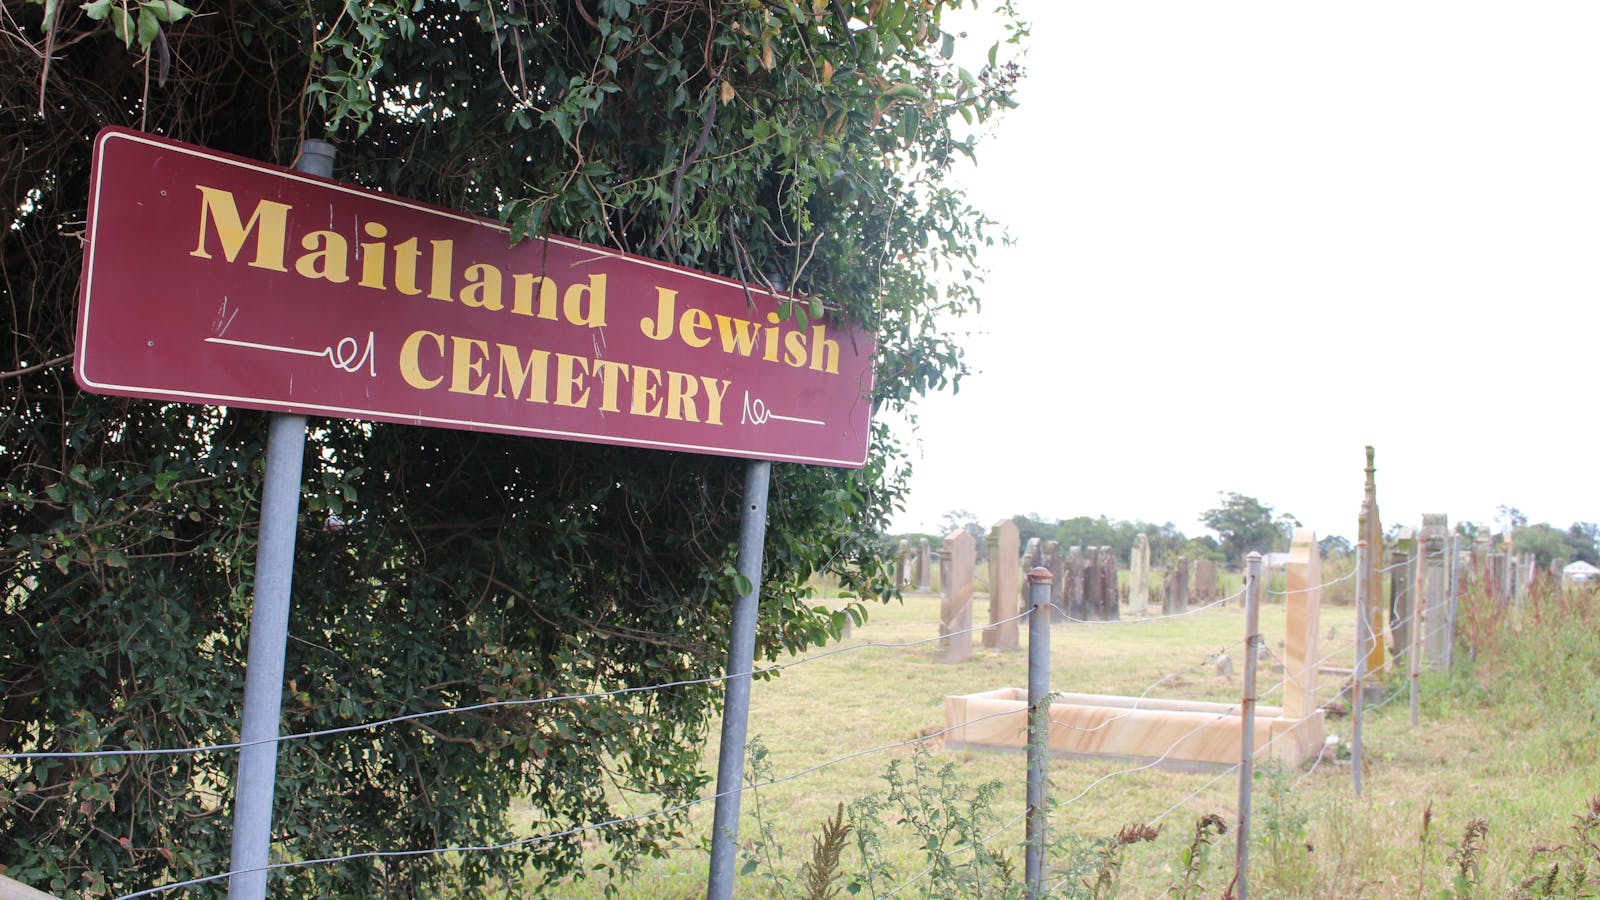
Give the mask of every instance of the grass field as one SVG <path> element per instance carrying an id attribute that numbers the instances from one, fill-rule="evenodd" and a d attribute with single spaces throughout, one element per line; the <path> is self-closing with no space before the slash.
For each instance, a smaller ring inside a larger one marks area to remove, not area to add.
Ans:
<path id="1" fill-rule="evenodd" d="M 1327 729 L 1345 743 L 1312 766 L 1286 772 L 1264 767 L 1256 778 L 1250 887 L 1256 897 L 1551 896 L 1518 885 L 1561 864 L 1552 886 L 1575 870 L 1569 855 L 1586 853 L 1600 875 L 1600 847 L 1584 849 L 1574 825 L 1599 789 L 1600 640 L 1594 596 L 1556 595 L 1488 623 L 1474 619 L 1479 652 L 1475 670 L 1423 679 L 1420 726 L 1412 728 L 1403 680 L 1391 682 L 1388 702 L 1364 720 L 1364 792 L 1353 795 L 1348 718 L 1330 718 Z M 1026 653 L 975 649 L 972 661 L 955 666 L 936 662 L 939 597 L 913 593 L 901 604 L 880 608 L 842 644 L 815 652 L 753 688 L 750 734 L 761 750 L 761 786 L 744 796 L 740 838 L 751 867 L 738 881 L 739 896 L 806 896 L 799 874 L 824 821 L 843 805 L 886 791 L 888 767 L 899 759 L 902 786 L 948 821 L 972 819 L 977 786 L 995 782 L 991 818 L 977 824 L 991 849 L 1013 863 L 1021 882 L 1025 762 L 1021 753 L 944 751 L 940 743 L 944 696 L 1026 684 Z M 1203 868 L 1185 887 L 1181 860 L 1200 816 L 1214 812 L 1232 827 L 1237 817 L 1238 774 L 1178 772 L 1124 762 L 1053 759 L 1050 764 L 1051 825 L 1060 842 L 1050 857 L 1055 896 L 1091 896 L 1069 865 L 1127 824 L 1160 824 L 1155 840 L 1127 846 L 1110 886 L 1126 897 L 1222 896 L 1233 873 L 1232 833 L 1216 839 Z M 1180 619 L 1052 627 L 1052 690 L 1131 694 L 1175 698 L 1239 701 L 1239 676 L 1218 676 L 1208 660 L 1221 649 L 1239 658 L 1245 616 L 1233 602 Z M 547 886 L 554 895 L 668 898 L 704 896 L 712 805 L 695 807 L 689 835 L 677 850 L 620 882 L 588 881 Z M 860 880 L 860 896 L 948 896 L 972 895 L 932 877 L 911 880 L 935 859 L 903 811 L 878 812 L 884 843 L 880 869 L 869 874 L 850 840 L 837 869 Z M 1324 605 L 1320 632 L 1329 665 L 1351 665 L 1354 608 Z M 963 786 L 955 793 L 927 770 L 917 783 L 904 784 L 921 746 L 934 770 L 949 763 Z M 1262 609 L 1264 644 L 1275 652 L 1284 631 L 1281 602 Z M 1278 674 L 1262 665 L 1261 701 L 1275 704 Z M 1487 822 L 1486 835 L 1463 837 L 1476 817 Z M 938 858 L 971 862 L 970 846 Z M 704 755 L 708 772 L 716 770 L 715 738 Z M 1002 882 L 992 880 L 984 895 L 1007 895 Z M 979 596 L 974 621 L 988 621 L 985 600 Z M 649 812 L 651 798 L 635 798 L 636 812 Z M 1324 677 L 1324 695 L 1331 697 L 1337 679 Z"/>

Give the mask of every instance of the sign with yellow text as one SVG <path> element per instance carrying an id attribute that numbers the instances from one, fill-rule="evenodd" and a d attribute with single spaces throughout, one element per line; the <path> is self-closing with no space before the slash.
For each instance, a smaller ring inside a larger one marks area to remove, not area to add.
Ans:
<path id="1" fill-rule="evenodd" d="M 74 370 L 83 389 L 103 393 L 848 467 L 865 463 L 874 346 L 869 334 L 837 323 L 780 318 L 780 297 L 723 278 L 556 237 L 510 245 L 506 229 L 497 223 L 139 133 L 107 128 L 96 139 Z"/>

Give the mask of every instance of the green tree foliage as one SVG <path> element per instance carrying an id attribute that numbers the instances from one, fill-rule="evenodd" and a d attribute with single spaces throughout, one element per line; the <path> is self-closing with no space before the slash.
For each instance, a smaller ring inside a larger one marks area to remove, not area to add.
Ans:
<path id="1" fill-rule="evenodd" d="M 440 0 L 239 4 L 6 0 L 0 26 L 0 299 L 11 326 L 0 350 L 0 545 L 0 751 L 199 746 L 236 739 L 266 417 L 246 410 L 187 407 L 80 394 L 68 371 L 92 135 L 104 125 L 126 125 L 284 165 L 304 137 L 339 141 L 339 178 L 507 221 L 516 235 L 554 232 L 759 283 L 780 280 L 798 295 L 793 316 L 840 315 L 865 324 L 879 341 L 875 404 L 894 408 L 962 374 L 958 341 L 938 324 L 975 307 L 975 254 L 994 232 L 947 177 L 972 144 L 952 123 L 981 121 L 1009 103 L 1015 70 L 996 57 L 971 74 L 955 66 L 942 2 L 677 2 L 673 0 Z M 721 692 L 713 682 L 724 660 L 743 464 L 725 459 L 353 422 L 314 421 L 307 455 L 282 729 L 297 733 L 439 708 L 686 682 L 674 688 L 569 702 L 506 706 L 291 742 L 280 753 L 274 854 L 281 859 L 501 842 L 620 817 L 617 789 L 649 792 L 663 808 L 701 796 L 707 780 L 697 760 Z M 227 870 L 232 753 L 218 752 L 132 759 L 0 761 L 0 861 L 9 875 L 65 895 L 102 896 Z M 758 651 L 765 658 L 828 639 L 844 620 L 803 603 L 805 578 L 827 568 L 863 603 L 892 596 L 889 568 L 873 537 L 900 500 L 899 446 L 879 431 L 864 471 L 775 466 Z M 485 853 L 364 860 L 286 870 L 272 877 L 285 896 L 473 894 L 532 865 L 552 878 L 580 867 L 581 833 Z M 682 823 L 681 812 L 606 828 L 617 866 L 663 849 Z"/>
<path id="2" fill-rule="evenodd" d="M 1230 562 L 1237 563 L 1250 551 L 1268 552 L 1287 548 L 1293 527 L 1299 524 L 1292 516 L 1286 514 L 1274 517 L 1273 508 L 1252 497 L 1231 492 L 1219 492 L 1220 505 L 1200 513 L 1201 522 L 1218 535 L 1219 549 Z"/>
<path id="3" fill-rule="evenodd" d="M 1597 564 L 1596 538 L 1597 526 L 1592 523 L 1573 523 L 1566 531 L 1544 523 L 1529 525 L 1525 523 L 1514 530 L 1512 539 L 1515 551 L 1519 553 L 1534 553 L 1540 566 L 1548 566 L 1552 560 L 1562 559 L 1569 562 L 1581 560 L 1593 564 Z"/>
<path id="4" fill-rule="evenodd" d="M 1188 540 L 1171 521 L 1160 525 L 1136 520 L 1110 520 L 1103 515 L 1096 517 L 1079 516 L 1060 521 L 1043 519 L 1035 513 L 1014 515 L 1011 520 L 1016 523 L 1024 546 L 1029 539 L 1036 537 L 1046 541 L 1055 540 L 1063 546 L 1110 546 L 1118 560 L 1127 560 L 1139 533 L 1145 534 L 1151 550 L 1151 561 L 1159 566 Z"/>

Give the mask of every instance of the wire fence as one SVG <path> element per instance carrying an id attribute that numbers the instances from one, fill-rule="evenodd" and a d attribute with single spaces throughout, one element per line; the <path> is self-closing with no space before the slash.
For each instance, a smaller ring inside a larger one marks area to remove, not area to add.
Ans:
<path id="1" fill-rule="evenodd" d="M 332 728 L 282 735 L 274 742 L 287 744 L 318 738 L 367 732 L 403 723 L 463 715 L 498 708 L 577 703 L 722 682 L 733 678 L 798 670 L 869 649 L 908 651 L 1026 619 L 1032 612 L 1026 611 L 1011 617 L 929 637 L 895 641 L 867 640 L 840 645 L 749 672 L 620 689 L 512 699 L 421 711 Z M 121 896 L 128 898 L 153 896 L 207 884 L 249 872 L 278 871 L 371 859 L 400 859 L 447 854 L 492 853 L 609 829 L 657 817 L 674 815 L 717 799 L 721 794 L 711 794 L 633 815 L 577 825 L 545 833 L 514 836 L 492 843 L 365 851 L 315 858 L 277 861 L 263 867 L 228 871 L 151 887 Z M 844 753 L 759 782 L 747 780 L 737 791 L 756 791 L 814 776 L 841 764 L 930 744 L 957 730 L 988 720 L 1018 716 L 1014 711 L 992 713 L 904 739 Z M 1183 742 L 1218 721 L 1241 715 L 1241 703 L 1230 703 L 1198 722 L 1151 758 L 1101 774 L 1053 804 L 1057 816 L 1115 780 L 1164 765 Z M 239 751 L 251 742 L 156 748 L 106 748 L 84 751 L 46 751 L 0 754 L 0 761 L 19 763 L 27 761 L 180 755 Z M 1216 650 L 1196 651 L 1194 661 L 1169 671 L 1147 684 L 1124 711 L 1089 726 L 1051 719 L 1052 726 L 1080 732 L 1098 731 L 1132 715 L 1163 687 L 1215 665 L 1239 644 L 1229 643 Z M 1050 604 L 1054 619 L 1077 625 L 1155 626 L 1167 620 L 1186 619 L 1222 610 L 1245 594 L 1245 589 L 1180 612 L 1106 621 L 1090 621 L 1070 616 L 1058 604 Z M 1145 820 L 1155 827 L 1224 779 L 1239 772 L 1239 762 L 1212 773 L 1201 785 Z M 1389 625 L 1390 631 L 1412 625 L 1424 606 L 1414 594 L 1414 581 L 1398 581 L 1393 591 L 1410 613 Z M 1338 658 L 1353 658 L 1362 642 L 1359 638 L 1321 649 L 1306 665 L 1315 672 Z M 1322 767 L 1335 741 L 1326 739 L 1307 768 L 1295 781 L 1296 786 Z M 1357 576 L 1354 570 L 1314 586 L 1292 591 L 1263 591 L 1278 598 L 1330 587 Z M 881 894 L 893 897 L 927 877 L 933 869 L 931 865 Z M 984 843 L 1011 831 L 1025 817 L 1019 814 L 986 834 Z M 1285 690 L 1292 679 L 1286 666 L 1283 677 L 1256 694 L 1269 697 Z M 1383 708 L 1407 689 L 1402 684 L 1368 707 L 1372 712 Z M 1379 569 L 1380 574 L 1399 571 L 1417 560 L 1415 555 Z M 1423 623 L 1430 635 L 1451 625 L 1449 619 Z M 1274 735 L 1263 750 L 1270 756 L 1274 745 L 1290 733 Z M 1345 687 L 1333 682 L 1336 694 Z"/>

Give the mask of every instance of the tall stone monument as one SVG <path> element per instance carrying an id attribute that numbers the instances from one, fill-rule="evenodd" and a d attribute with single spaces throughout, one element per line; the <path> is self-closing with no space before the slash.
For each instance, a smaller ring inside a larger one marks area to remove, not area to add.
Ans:
<path id="1" fill-rule="evenodd" d="M 1150 553 L 1148 537 L 1143 532 L 1135 536 L 1134 544 L 1130 553 L 1129 578 L 1129 615 L 1144 615 L 1149 607 Z"/>
<path id="2" fill-rule="evenodd" d="M 939 552 L 942 596 L 940 630 L 941 661 L 949 663 L 963 663 L 972 656 L 972 606 L 976 543 L 972 535 L 964 529 L 957 529 L 946 536 Z"/>
<path id="3" fill-rule="evenodd" d="M 1189 604 L 1189 560 L 1181 556 L 1175 556 L 1169 560 L 1167 567 L 1166 588 L 1164 595 L 1162 611 L 1164 615 L 1173 615 L 1187 612 Z"/>
<path id="4" fill-rule="evenodd" d="M 1391 655 L 1396 660 L 1407 658 L 1412 644 L 1412 628 L 1418 618 L 1416 563 L 1418 544 L 1414 530 L 1408 527 L 1402 527 L 1397 530 L 1387 565 L 1391 572 L 1389 600 Z"/>
<path id="5" fill-rule="evenodd" d="M 916 584 L 918 589 L 924 591 L 931 590 L 931 563 L 930 544 L 927 538 L 922 538 L 919 542 L 916 569 Z"/>
<path id="6" fill-rule="evenodd" d="M 1118 583 L 1116 559 L 1113 549 L 1109 546 L 1098 547 L 1098 565 L 1102 571 L 1101 580 L 1103 591 L 1101 612 L 1103 621 L 1116 621 L 1120 619 L 1121 599 Z"/>
<path id="7" fill-rule="evenodd" d="M 1053 579 L 1051 586 L 1051 604 L 1057 608 L 1063 608 L 1063 587 L 1065 568 L 1065 556 L 1058 542 L 1053 540 L 1045 542 L 1044 551 L 1045 561 L 1043 566 L 1051 572 Z"/>
<path id="8" fill-rule="evenodd" d="M 1423 611 L 1420 623 L 1422 663 L 1433 668 L 1448 667 L 1454 634 L 1454 598 L 1450 596 L 1447 559 L 1449 533 L 1448 516 L 1444 514 L 1424 514 L 1420 548 L 1421 566 L 1419 606 Z"/>
<path id="9" fill-rule="evenodd" d="M 1283 706 L 1285 718 L 1306 718 L 1318 708 L 1316 694 L 1319 656 L 1318 649 L 1321 583 L 1321 562 L 1320 551 L 1313 530 L 1301 528 L 1294 531 L 1286 569 L 1286 632 L 1284 650 L 1285 681 Z"/>
<path id="10" fill-rule="evenodd" d="M 1194 581 L 1191 587 L 1191 594 L 1199 602 L 1203 604 L 1213 601 L 1219 596 L 1217 567 L 1215 561 L 1208 559 L 1196 559 L 1195 564 Z"/>
<path id="11" fill-rule="evenodd" d="M 1366 540 L 1365 567 L 1357 576 L 1366 580 L 1365 634 L 1361 636 L 1366 646 L 1357 648 L 1357 653 L 1365 653 L 1365 668 L 1368 678 L 1376 679 L 1381 677 L 1385 669 L 1386 657 L 1382 636 L 1384 632 L 1383 569 L 1382 565 L 1384 541 L 1377 500 L 1375 481 L 1374 448 L 1369 445 L 1366 449 L 1366 460 L 1364 496 L 1358 519 L 1358 540 Z"/>
<path id="12" fill-rule="evenodd" d="M 1094 563 L 1094 548 L 1075 547 L 1069 551 L 1067 576 L 1070 582 L 1067 608 L 1070 616 L 1080 622 L 1098 620 L 1099 573 Z"/>
<path id="13" fill-rule="evenodd" d="M 1018 527 L 1012 519 L 1003 519 L 992 527 L 987 539 L 990 590 L 989 619 L 992 626 L 984 631 L 982 642 L 985 647 L 1002 650 L 1015 650 L 1019 648 L 1019 623 L 1017 619 L 1020 584 L 1019 548 L 1020 538 Z"/>

